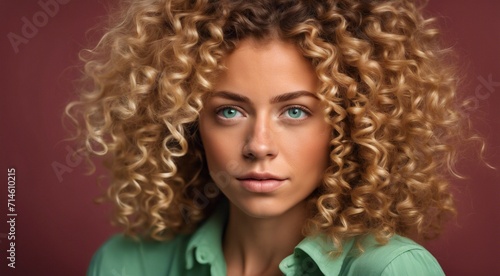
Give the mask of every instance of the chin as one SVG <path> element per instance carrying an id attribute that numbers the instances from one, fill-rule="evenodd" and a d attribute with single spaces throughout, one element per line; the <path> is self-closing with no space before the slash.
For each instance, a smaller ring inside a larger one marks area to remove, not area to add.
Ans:
<path id="1" fill-rule="evenodd" d="M 238 202 L 232 201 L 230 198 L 230 202 L 238 209 L 245 214 L 250 217 L 263 219 L 277 217 L 281 216 L 296 206 L 288 202 L 284 202 L 284 200 L 279 198 L 254 198 L 243 200 L 238 200 Z"/>

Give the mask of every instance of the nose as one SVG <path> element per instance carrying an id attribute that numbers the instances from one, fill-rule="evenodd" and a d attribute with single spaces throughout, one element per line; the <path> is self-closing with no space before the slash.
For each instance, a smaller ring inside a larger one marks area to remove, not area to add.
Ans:
<path id="1" fill-rule="evenodd" d="M 270 120 L 263 117 L 255 119 L 254 123 L 250 125 L 248 134 L 245 143 L 243 147 L 243 155 L 246 159 L 253 160 L 261 160 L 267 158 L 273 159 L 278 153 L 278 148 L 275 141 L 271 127 L 272 122 Z"/>

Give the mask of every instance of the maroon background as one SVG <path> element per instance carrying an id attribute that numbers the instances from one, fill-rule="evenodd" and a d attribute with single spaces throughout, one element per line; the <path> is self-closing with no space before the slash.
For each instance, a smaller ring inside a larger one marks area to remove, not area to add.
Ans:
<path id="1" fill-rule="evenodd" d="M 110 0 L 92 1 L 72 1 L 59 7 L 59 11 L 38 28 L 38 33 L 25 44 L 19 45 L 19 53 L 15 52 L 6 35 L 11 32 L 21 35 L 24 16 L 32 22 L 33 15 L 42 10 L 36 1 L 5 1 L 0 1 L 0 16 L 3 20 L 0 26 L 0 76 L 3 88 L 0 94 L 0 167 L 3 175 L 0 190 L 0 222 L 0 275 L 83 275 L 94 251 L 115 229 L 108 225 L 107 207 L 95 205 L 92 200 L 99 192 L 95 176 L 83 176 L 85 166 L 66 159 L 68 144 L 60 141 L 66 136 L 59 121 L 65 104 L 73 96 L 74 80 L 78 75 L 77 51 L 93 40 L 86 36 L 86 31 L 97 24 L 105 13 Z M 460 55 L 463 70 L 466 75 L 463 88 L 468 97 L 476 98 L 478 107 L 469 114 L 475 119 L 477 129 L 487 138 L 489 162 L 500 168 L 499 130 L 500 107 L 500 85 L 488 88 L 480 87 L 482 78 L 500 82 L 500 2 L 491 0 L 471 1 L 433 0 L 426 9 L 428 13 L 438 17 L 448 44 L 453 45 Z M 499 253 L 500 241 L 500 173 L 487 168 L 471 157 L 460 163 L 463 173 L 470 177 L 465 181 L 454 181 L 459 207 L 459 215 L 457 220 L 449 224 L 447 230 L 441 238 L 426 245 L 437 258 L 448 275 L 500 275 Z M 15 168 L 17 180 L 16 197 L 16 269 L 9 269 L 6 262 L 7 238 L 7 170 L 10 166 Z M 64 164 L 73 171 L 62 174 L 60 181 L 53 169 L 53 164 Z M 479 97 L 474 94 L 477 88 Z"/>

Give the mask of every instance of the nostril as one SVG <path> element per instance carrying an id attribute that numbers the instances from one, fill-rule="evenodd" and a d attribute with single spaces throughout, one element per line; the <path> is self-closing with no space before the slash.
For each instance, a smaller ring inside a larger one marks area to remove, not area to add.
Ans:
<path id="1" fill-rule="evenodd" d="M 243 155 L 244 157 L 250 160 L 254 160 L 255 158 L 254 154 L 250 152 L 244 150 Z"/>
<path id="2" fill-rule="evenodd" d="M 274 145 L 272 141 L 268 142 L 250 141 L 243 146 L 243 154 L 246 158 L 251 159 L 259 159 L 267 157 L 275 156 L 277 154 L 277 150 L 275 145 Z"/>

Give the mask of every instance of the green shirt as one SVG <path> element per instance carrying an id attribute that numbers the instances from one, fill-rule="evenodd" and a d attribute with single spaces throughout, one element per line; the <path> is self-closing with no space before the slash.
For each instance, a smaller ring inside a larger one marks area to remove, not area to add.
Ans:
<path id="1" fill-rule="evenodd" d="M 226 275 L 226 266 L 222 248 L 222 236 L 228 212 L 220 208 L 192 235 L 179 235 L 172 240 L 166 242 L 146 241 L 135 241 L 122 235 L 115 235 L 110 239 L 97 251 L 92 259 L 87 275 L 96 276 L 108 275 L 113 276 L 179 276 Z M 436 259 L 424 248 L 409 239 L 395 235 L 385 246 L 378 245 L 373 238 L 366 239 L 363 243 L 365 251 L 361 256 L 357 251 L 353 240 L 345 241 L 342 255 L 335 258 L 327 254 L 336 248 L 322 236 L 307 237 L 296 246 L 293 254 L 282 260 L 279 267 L 284 275 L 361 275 L 365 276 L 376 275 L 423 275 L 427 276 L 444 274 Z"/>

